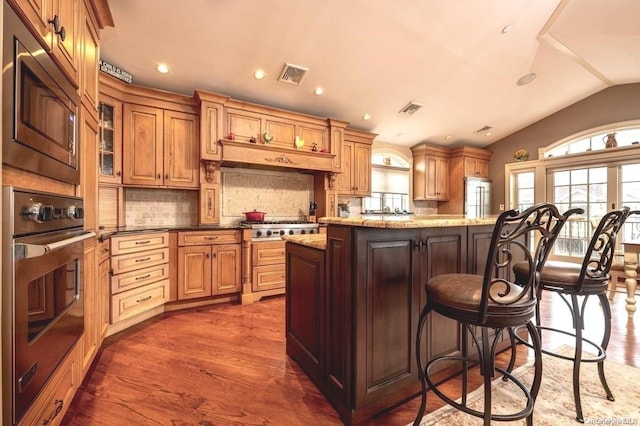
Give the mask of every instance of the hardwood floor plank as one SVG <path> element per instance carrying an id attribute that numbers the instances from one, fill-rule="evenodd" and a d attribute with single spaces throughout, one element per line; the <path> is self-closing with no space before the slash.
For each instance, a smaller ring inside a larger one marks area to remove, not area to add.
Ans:
<path id="1" fill-rule="evenodd" d="M 285 297 L 273 297 L 247 306 L 227 305 L 166 314 L 163 318 L 155 318 L 108 338 L 94 362 L 93 370 L 84 381 L 62 423 L 66 425 L 309 425 L 341 425 L 338 415 L 297 364 L 287 357 L 285 351 Z M 612 336 L 608 352 L 610 359 L 640 368 L 640 313 L 630 322 L 624 309 L 624 295 L 619 293 L 613 303 Z M 370 425 L 404 425 L 412 421 L 419 404 L 417 397 L 373 419 Z M 570 325 L 563 302 L 549 297 L 543 297 L 543 323 Z M 586 327 L 588 334 L 597 340 L 602 328 L 596 302 L 588 306 L 593 312 Z M 568 339 L 545 332 L 542 339 L 547 347 L 556 347 Z M 518 348 L 518 366 L 531 358 L 530 351 L 521 344 Z M 444 404 L 430 393 L 427 408 L 430 412 Z M 470 374 L 470 390 L 481 385 L 477 375 Z M 448 382 L 445 389 L 456 390 L 460 382 L 455 379 Z M 499 354 L 499 363 L 507 364 L 509 351 Z"/>

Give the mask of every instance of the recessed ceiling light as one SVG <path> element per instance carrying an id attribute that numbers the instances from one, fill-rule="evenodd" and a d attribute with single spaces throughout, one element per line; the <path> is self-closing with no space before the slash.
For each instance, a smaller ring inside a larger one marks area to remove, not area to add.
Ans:
<path id="1" fill-rule="evenodd" d="M 513 29 L 513 25 L 512 24 L 508 24 L 500 31 L 504 34 L 505 34 L 509 32 Z"/>
<path id="2" fill-rule="evenodd" d="M 162 63 L 160 64 L 158 64 L 156 68 L 157 68 L 157 71 L 163 74 L 165 74 L 169 72 L 169 69 L 167 65 Z"/>
<path id="3" fill-rule="evenodd" d="M 517 80 L 517 85 L 522 86 L 528 84 L 534 80 L 537 76 L 537 74 L 533 72 L 532 72 L 521 77 L 521 78 Z"/>
<path id="4" fill-rule="evenodd" d="M 362 117 L 363 120 L 369 120 L 371 117 L 371 115 L 367 113 L 365 113 Z"/>
<path id="5" fill-rule="evenodd" d="M 259 69 L 255 71 L 254 76 L 256 79 L 261 80 L 266 76 L 266 73 L 262 70 Z"/>
<path id="6" fill-rule="evenodd" d="M 314 94 L 320 96 L 318 95 L 322 95 L 324 93 L 324 89 L 322 87 L 318 87 L 314 90 Z"/>
<path id="7" fill-rule="evenodd" d="M 452 135 L 447 135 L 445 138 L 446 140 L 450 140 L 452 137 Z"/>
<path id="8" fill-rule="evenodd" d="M 492 132 L 487 132 L 486 131 L 485 136 L 491 136 L 492 134 Z"/>

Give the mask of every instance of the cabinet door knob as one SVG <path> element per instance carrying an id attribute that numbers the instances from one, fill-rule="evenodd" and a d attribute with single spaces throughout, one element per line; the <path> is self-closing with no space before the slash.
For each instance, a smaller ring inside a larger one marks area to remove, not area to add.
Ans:
<path id="1" fill-rule="evenodd" d="M 120 177 L 121 175 L 121 171 L 117 171 L 116 174 L 117 177 Z"/>
<path id="2" fill-rule="evenodd" d="M 55 33 L 58 33 L 60 30 L 60 20 L 58 15 L 54 15 L 54 17 L 53 18 L 48 20 L 48 23 L 53 24 L 53 28 Z"/>
<path id="3" fill-rule="evenodd" d="M 168 180 L 169 178 L 169 174 L 165 174 L 165 180 Z"/>
<path id="4" fill-rule="evenodd" d="M 157 179 L 161 179 L 161 175 L 159 172 L 157 175 Z"/>

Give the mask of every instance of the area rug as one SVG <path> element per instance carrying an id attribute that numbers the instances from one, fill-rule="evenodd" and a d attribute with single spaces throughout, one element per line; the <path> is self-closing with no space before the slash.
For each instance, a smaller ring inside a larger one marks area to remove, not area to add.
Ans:
<path id="1" fill-rule="evenodd" d="M 605 364 L 606 377 L 616 401 L 608 401 L 599 380 L 596 363 L 583 363 L 581 367 L 581 399 L 585 424 L 640 424 L 640 369 L 607 360 Z M 543 354 L 543 376 L 540 390 L 534 409 L 534 425 L 580 425 L 575 419 L 575 410 L 572 387 L 572 362 Z M 512 383 L 496 379 L 493 384 L 492 403 L 494 413 L 506 413 L 518 411 L 524 407 L 522 391 Z M 425 426 L 434 425 L 483 425 L 483 420 L 457 410 L 448 405 L 424 416 L 420 424 Z M 528 364 L 515 369 L 514 374 L 526 384 L 530 384 L 533 376 L 533 364 Z M 482 386 L 469 394 L 468 403 L 472 408 L 482 410 L 484 397 Z M 525 419 L 517 421 L 507 422 L 491 422 L 498 425 L 526 425 Z M 566 354 L 572 354 L 573 350 L 570 346 L 564 346 L 556 351 Z M 428 398 L 438 398 L 434 393 L 428 392 Z M 478 374 L 476 370 L 470 374 Z"/>

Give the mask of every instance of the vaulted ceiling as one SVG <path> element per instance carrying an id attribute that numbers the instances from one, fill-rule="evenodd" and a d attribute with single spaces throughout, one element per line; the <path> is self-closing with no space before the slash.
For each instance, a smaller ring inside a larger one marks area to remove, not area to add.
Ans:
<path id="1" fill-rule="evenodd" d="M 469 144 L 483 147 L 575 102 L 612 85 L 640 82 L 640 0 L 351 0 L 188 0 L 180 3 L 173 0 L 109 0 L 116 27 L 103 30 L 101 58 L 133 74 L 134 83 L 191 95 L 197 89 L 223 94 L 238 99 L 348 121 L 352 127 L 379 133 L 376 140 L 408 146 L 425 141 L 443 145 Z M 278 81 L 285 63 L 309 68 L 299 85 Z M 398 113 L 409 101 L 423 106 L 412 115 Z M 517 85 L 517 81 L 531 72 L 537 75 L 528 85 Z M 170 66 L 167 75 L 155 71 L 159 62 Z M 267 73 L 261 81 L 253 77 L 257 68 Z M 313 93 L 318 85 L 326 90 L 320 97 Z M 477 132 L 488 125 L 492 129 Z"/>

